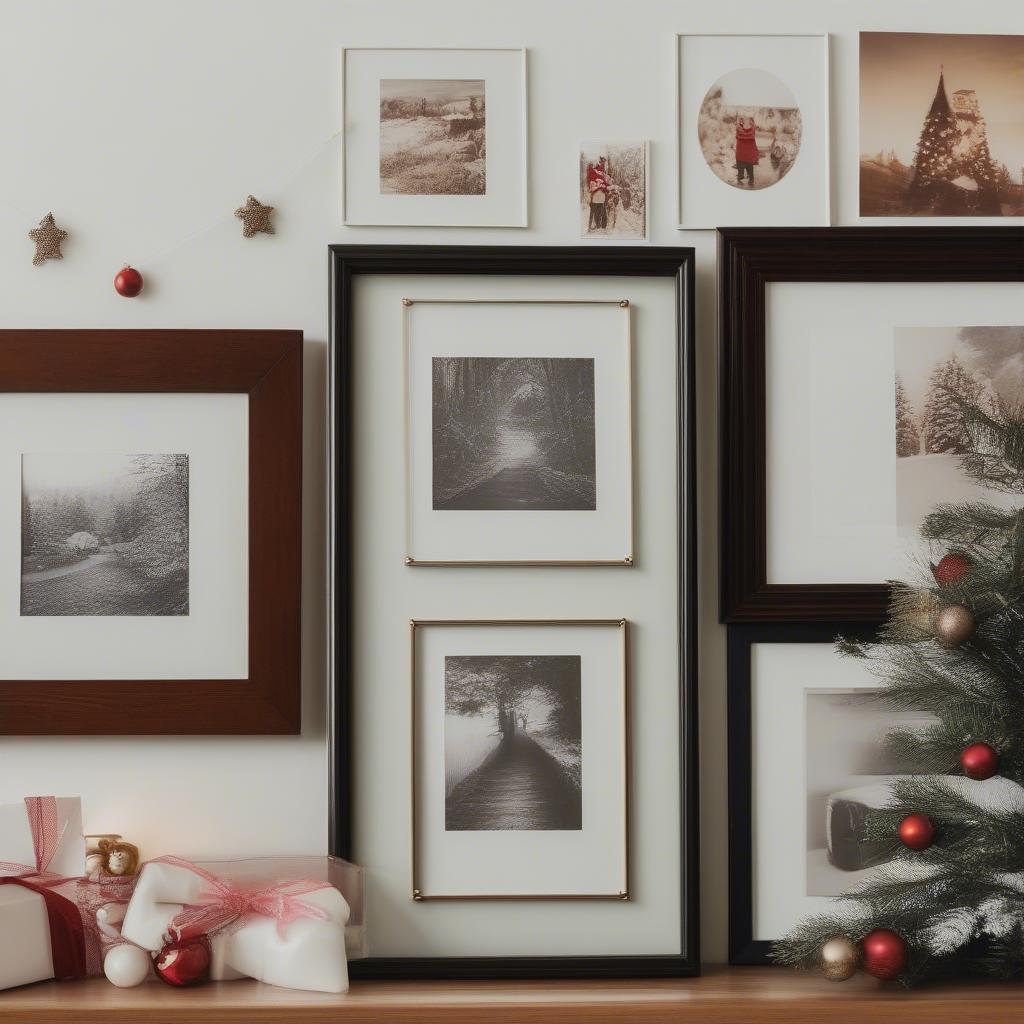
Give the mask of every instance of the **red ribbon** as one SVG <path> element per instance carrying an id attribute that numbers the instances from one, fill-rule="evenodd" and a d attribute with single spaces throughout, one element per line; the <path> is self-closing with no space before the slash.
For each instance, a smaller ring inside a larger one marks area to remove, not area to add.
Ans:
<path id="1" fill-rule="evenodd" d="M 222 879 L 193 863 L 175 856 L 163 856 L 149 863 L 162 863 L 187 869 L 205 881 L 210 888 L 200 892 L 170 923 L 169 931 L 178 941 L 215 933 L 247 915 L 258 915 L 277 919 L 277 933 L 283 936 L 285 926 L 293 921 L 304 918 L 326 921 L 330 919 L 327 911 L 300 898 L 313 892 L 332 887 L 329 882 L 311 879 L 288 880 L 261 887 L 247 888 Z"/>

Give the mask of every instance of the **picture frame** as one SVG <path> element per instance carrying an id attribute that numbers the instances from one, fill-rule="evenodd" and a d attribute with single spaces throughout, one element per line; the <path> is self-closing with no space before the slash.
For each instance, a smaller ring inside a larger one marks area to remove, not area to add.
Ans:
<path id="1" fill-rule="evenodd" d="M 790 621 L 883 621 L 888 599 L 887 581 L 919 568 L 922 552 L 911 550 L 899 524 L 893 402 L 895 328 L 916 325 L 1016 324 L 1020 281 L 1024 279 L 1024 251 L 1019 230 L 992 228 L 729 229 L 719 231 L 720 285 L 719 292 L 721 535 L 721 618 L 723 622 Z M 817 330 L 825 317 L 828 331 Z"/>
<path id="2" fill-rule="evenodd" d="M 579 157 L 580 238 L 588 243 L 636 244 L 650 240 L 650 140 L 628 140 L 602 139 L 581 141 Z M 595 195 L 600 202 L 593 202 Z"/>
<path id="3" fill-rule="evenodd" d="M 18 487 L 18 462 L 22 462 L 22 604 L 5 600 L 7 672 L 17 665 L 18 645 L 39 652 L 42 642 L 53 648 L 41 664 L 56 664 L 61 648 L 75 648 L 78 662 L 57 677 L 0 678 L 0 734 L 17 735 L 295 734 L 300 731 L 300 661 L 302 397 L 302 334 L 296 330 L 0 330 L 0 417 L 6 418 L 3 460 L 6 488 Z M 157 476 L 165 501 L 189 501 L 191 525 L 182 555 L 188 567 L 184 607 L 152 609 L 145 591 L 167 587 L 135 569 L 139 556 L 153 559 L 158 573 L 181 534 L 148 535 L 110 522 L 122 513 L 109 505 L 116 485 L 126 503 L 146 489 L 169 457 L 187 477 L 190 498 L 176 497 Z M 80 527 L 78 551 L 68 542 L 33 550 L 29 560 L 30 471 L 46 484 L 46 473 L 69 493 L 100 539 Z M 93 452 L 136 451 L 139 442 L 152 452 L 187 452 L 172 456 L 127 455 L 134 477 L 125 484 L 96 485 L 89 475 Z M 209 679 L 205 646 L 222 631 L 234 645 Z M 104 675 L 104 647 L 117 648 L 119 669 L 111 678 Z M 54 587 L 54 577 L 92 564 L 88 584 L 67 575 Z M 222 603 L 239 606 L 225 620 L 213 606 Z M 18 557 L 9 538 L 2 558 Z M 187 678 L 173 670 L 177 664 L 188 665 Z M 96 581 L 105 572 L 101 601 Z"/>
<path id="4" fill-rule="evenodd" d="M 414 620 L 410 622 L 413 712 L 412 850 L 412 900 L 629 900 L 628 620 L 474 620 Z M 431 695 L 425 632 L 445 629 L 461 638 L 460 655 L 443 654 L 434 660 L 441 676 Z M 526 654 L 481 654 L 487 643 L 476 638 L 490 630 L 511 637 L 497 642 L 501 651 L 510 650 L 515 632 L 526 637 Z M 431 787 L 428 770 L 430 747 L 443 744 L 444 785 Z M 432 736 L 432 697 L 444 700 L 444 738 Z M 602 633 L 606 648 L 579 654 L 581 635 Z M 491 710 L 481 715 L 478 706 L 508 699 L 508 707 L 499 705 L 494 716 L 501 721 L 498 739 L 494 734 Z M 485 853 L 461 841 L 466 832 L 489 840 Z M 430 860 L 447 880 L 448 891 L 440 891 L 431 881 Z M 530 878 L 519 892 L 511 882 L 518 873 Z M 609 725 L 599 719 L 616 710 L 618 721 Z M 600 697 L 594 694 L 603 675 L 608 684 Z M 586 841 L 587 833 L 601 834 L 600 842 Z M 435 796 L 444 791 L 443 815 Z M 566 844 L 566 832 L 582 842 Z M 545 635 L 554 635 L 549 652 Z M 602 752 L 591 761 L 593 748 Z"/>
<path id="5" fill-rule="evenodd" d="M 706 230 L 731 225 L 827 225 L 831 224 L 830 41 L 828 33 L 766 33 L 736 34 L 678 33 L 675 37 L 675 118 L 677 227 L 681 230 Z M 749 118 L 749 132 L 740 139 L 738 117 Z M 751 152 L 751 161 L 739 161 L 740 150 Z"/>
<path id="6" fill-rule="evenodd" d="M 846 687 L 852 679 L 870 687 L 864 667 L 843 665 L 834 681 L 820 672 L 841 661 L 832 646 L 837 635 L 868 640 L 874 630 L 862 623 L 730 624 L 727 633 L 729 868 L 728 948 L 730 964 L 770 966 L 772 944 L 803 916 L 821 910 L 825 899 L 808 895 L 804 881 L 813 864 L 808 825 L 812 779 L 805 746 L 805 714 L 800 703 L 806 689 L 832 690 L 832 681 Z M 788 731 L 777 741 L 760 730 L 773 723 Z M 773 656 L 768 663 L 755 666 L 755 658 L 762 649 Z M 798 680 L 809 673 L 819 675 L 805 689 Z M 791 666 L 793 676 L 784 679 L 782 665 Z M 794 651 L 789 662 L 784 661 L 786 650 Z M 763 696 L 756 691 L 760 684 L 766 690 Z"/>
<path id="7" fill-rule="evenodd" d="M 342 50 L 342 217 L 344 225 L 377 225 L 479 227 L 526 227 L 528 223 L 528 131 L 527 52 L 526 48 L 350 47 Z"/>
<path id="8" fill-rule="evenodd" d="M 686 976 L 698 973 L 695 699 L 693 344 L 693 253 L 690 249 L 348 246 L 331 246 L 331 324 L 330 699 L 329 728 L 330 850 L 349 858 L 381 854 L 374 955 L 351 965 L 353 978 L 477 978 Z M 420 294 L 467 298 L 634 297 L 645 347 L 634 386 L 651 388 L 638 429 L 659 434 L 665 473 L 643 469 L 638 478 L 649 494 L 643 523 L 658 533 L 639 533 L 638 557 L 624 591 L 615 567 L 446 568 L 420 572 L 403 564 L 402 455 L 401 300 L 410 294 L 412 278 Z M 570 606 L 582 618 L 637 621 L 642 640 L 630 645 L 630 666 L 667 658 L 666 668 L 629 708 L 631 793 L 630 806 L 630 900 L 493 900 L 486 935 L 461 915 L 473 911 L 472 902 L 411 899 L 411 756 L 401 741 L 367 746 L 365 737 L 408 720 L 410 620 L 429 620 L 441 607 L 450 618 L 560 618 Z M 610 931 L 593 927 L 594 915 L 620 914 L 626 907 L 636 924 Z M 657 777 L 659 813 L 652 820 L 650 800 L 633 801 Z M 675 448 L 665 448 L 664 416 L 676 419 Z M 640 829 L 665 831 L 661 842 L 639 842 Z M 368 632 L 364 610 L 382 608 Z M 416 938 L 427 926 L 433 938 L 427 947 Z M 367 752 L 387 750 L 385 761 Z M 654 615 L 664 627 L 648 628 Z"/>

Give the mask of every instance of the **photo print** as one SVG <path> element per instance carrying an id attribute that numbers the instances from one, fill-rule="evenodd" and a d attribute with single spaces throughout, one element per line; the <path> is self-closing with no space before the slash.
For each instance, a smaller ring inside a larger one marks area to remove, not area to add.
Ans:
<path id="1" fill-rule="evenodd" d="M 860 215 L 874 217 L 1024 217 L 1024 102 L 1024 35 L 865 32 L 860 35 Z"/>
<path id="2" fill-rule="evenodd" d="M 432 357 L 433 510 L 596 510 L 594 358 Z"/>
<path id="3" fill-rule="evenodd" d="M 758 68 L 740 68 L 726 73 L 713 84 L 705 96 L 698 115 L 697 125 L 700 147 L 708 166 L 720 180 L 736 188 L 758 190 L 777 184 L 791 169 L 799 154 L 803 128 L 800 110 L 790 88 L 772 73 Z"/>
<path id="4" fill-rule="evenodd" d="M 645 239 L 647 235 L 647 170 L 648 148 L 646 142 L 586 142 L 581 145 L 579 164 L 579 199 L 582 237 L 592 239 Z"/>
<path id="5" fill-rule="evenodd" d="M 380 84 L 380 194 L 469 196 L 486 194 L 486 109 L 485 82 L 480 80 L 414 79 L 381 79 Z"/>
<path id="6" fill-rule="evenodd" d="M 445 831 L 519 830 L 524 831 L 580 830 L 582 826 L 581 719 L 581 657 L 575 656 L 474 655 L 445 657 L 445 742 Z"/>
<path id="7" fill-rule="evenodd" d="M 21 534 L 21 616 L 184 616 L 189 614 L 189 456 L 184 454 L 45 454 L 22 455 Z"/>
<path id="8" fill-rule="evenodd" d="M 969 449 L 953 394 L 994 410 L 1019 408 L 1024 401 L 1024 327 L 1003 326 L 943 327 L 897 327 L 895 331 L 895 433 L 897 516 L 901 532 L 916 535 L 925 516 L 939 503 L 984 500 L 1002 507 L 1016 507 L 1020 498 L 980 486 L 961 469 L 960 459 Z"/>

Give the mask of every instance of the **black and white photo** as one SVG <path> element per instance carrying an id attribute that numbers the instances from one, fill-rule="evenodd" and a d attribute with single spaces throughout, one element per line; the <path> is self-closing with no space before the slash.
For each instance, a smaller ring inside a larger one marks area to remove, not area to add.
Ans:
<path id="1" fill-rule="evenodd" d="M 549 655 L 527 656 L 495 655 L 491 656 L 452 656 L 445 658 L 445 826 L 447 831 L 534 830 L 579 830 L 582 826 L 581 713 L 581 658 L 577 655 Z"/>
<path id="2" fill-rule="evenodd" d="M 438 510 L 595 510 L 596 495 L 594 360 L 589 358 L 454 357 L 435 356 L 432 361 L 433 433 L 433 509 Z"/>
<path id="3" fill-rule="evenodd" d="M 189 456 L 184 454 L 25 453 L 22 457 L 21 519 L 21 616 L 185 616 L 189 614 Z"/>

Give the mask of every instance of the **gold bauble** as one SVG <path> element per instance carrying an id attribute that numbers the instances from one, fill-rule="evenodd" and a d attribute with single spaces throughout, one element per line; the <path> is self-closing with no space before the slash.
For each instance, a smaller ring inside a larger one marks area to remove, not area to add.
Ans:
<path id="1" fill-rule="evenodd" d="M 845 935 L 836 935 L 826 941 L 822 947 L 820 954 L 820 965 L 821 973 L 828 979 L 834 981 L 846 981 L 855 974 L 860 964 L 861 957 L 860 948 Z"/>
<path id="2" fill-rule="evenodd" d="M 942 607 L 935 613 L 933 625 L 934 634 L 939 643 L 946 647 L 957 647 L 965 641 L 974 633 L 976 626 L 975 616 L 969 609 L 961 605 L 947 605 Z"/>

